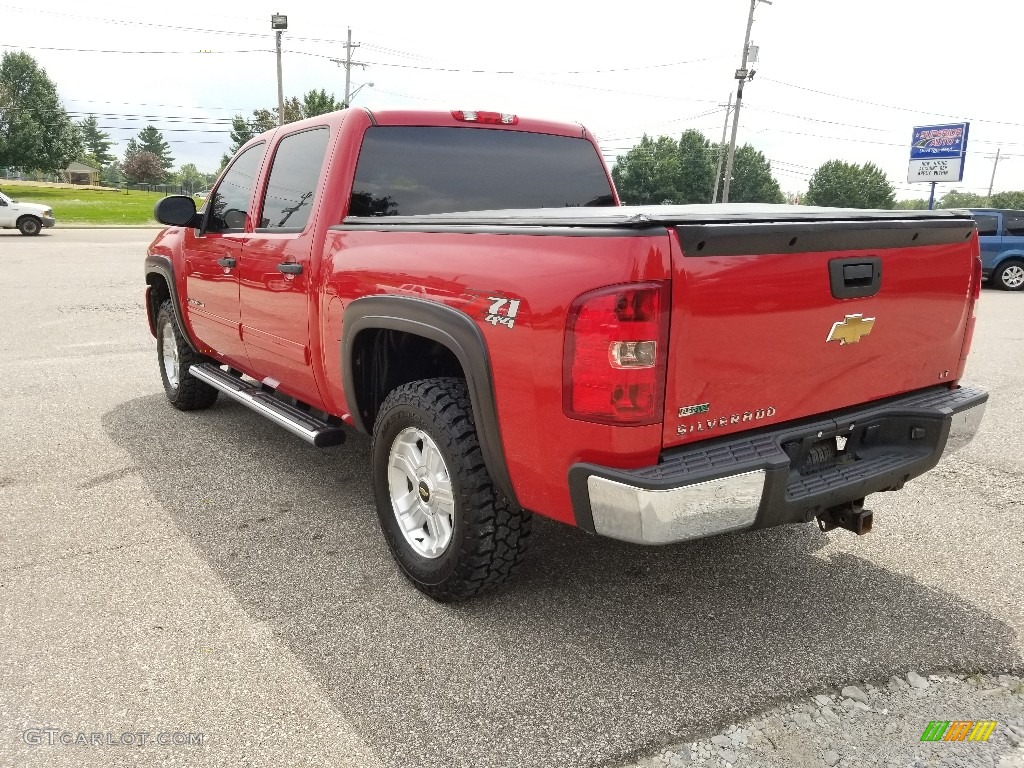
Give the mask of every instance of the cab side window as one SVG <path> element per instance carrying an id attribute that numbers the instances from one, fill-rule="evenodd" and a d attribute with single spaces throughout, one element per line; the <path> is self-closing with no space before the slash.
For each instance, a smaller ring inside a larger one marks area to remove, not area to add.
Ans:
<path id="1" fill-rule="evenodd" d="M 257 176 L 265 150 L 265 144 L 261 143 L 249 148 L 236 157 L 208 202 L 209 214 L 208 232 L 243 231 L 245 228 Z"/>
<path id="2" fill-rule="evenodd" d="M 316 191 L 323 167 L 330 133 L 327 126 L 304 131 L 284 137 L 278 144 L 274 156 L 258 226 L 261 232 L 302 232 L 308 223 L 312 210 Z"/>

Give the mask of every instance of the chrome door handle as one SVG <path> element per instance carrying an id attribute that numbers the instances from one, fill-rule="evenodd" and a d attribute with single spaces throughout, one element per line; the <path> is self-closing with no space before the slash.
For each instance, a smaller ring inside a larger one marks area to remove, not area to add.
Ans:
<path id="1" fill-rule="evenodd" d="M 222 257 L 217 259 L 217 262 L 220 266 L 228 268 L 232 268 L 236 266 L 236 259 L 231 257 Z"/>

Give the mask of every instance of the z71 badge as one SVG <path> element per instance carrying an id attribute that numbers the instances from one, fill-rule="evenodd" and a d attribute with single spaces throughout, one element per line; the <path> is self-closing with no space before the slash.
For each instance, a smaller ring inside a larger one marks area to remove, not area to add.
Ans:
<path id="1" fill-rule="evenodd" d="M 475 314 L 479 312 L 484 321 L 494 326 L 501 325 L 513 328 L 520 311 L 521 299 L 511 299 L 503 296 L 480 292 L 472 292 L 476 294 L 471 305 L 473 309 L 469 314 Z"/>
<path id="2" fill-rule="evenodd" d="M 514 325 L 515 319 L 518 313 L 520 302 L 519 300 L 491 296 L 487 298 L 491 302 L 489 310 L 484 319 L 494 325 L 500 324 L 505 325 L 511 329 Z"/>

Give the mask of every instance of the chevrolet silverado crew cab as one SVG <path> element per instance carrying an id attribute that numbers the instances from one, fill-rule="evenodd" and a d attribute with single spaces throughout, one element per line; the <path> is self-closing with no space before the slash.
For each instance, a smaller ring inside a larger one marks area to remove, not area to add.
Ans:
<path id="1" fill-rule="evenodd" d="M 462 599 L 507 578 L 522 558 L 534 512 L 600 535 L 642 544 L 667 544 L 728 532 L 807 522 L 865 533 L 872 523 L 866 495 L 897 490 L 973 437 L 988 395 L 959 383 L 971 341 L 981 276 L 976 226 L 965 211 L 873 211 L 761 205 L 621 206 L 593 137 L 584 127 L 484 112 L 379 112 L 353 108 L 275 128 L 241 146 L 198 213 L 191 197 L 165 197 L 155 211 L 167 228 L 151 243 L 145 263 L 148 317 L 166 396 L 178 410 L 206 409 L 222 394 L 256 411 L 314 446 L 338 445 L 352 429 L 372 436 L 371 480 L 381 529 L 403 573 L 435 600 Z"/>

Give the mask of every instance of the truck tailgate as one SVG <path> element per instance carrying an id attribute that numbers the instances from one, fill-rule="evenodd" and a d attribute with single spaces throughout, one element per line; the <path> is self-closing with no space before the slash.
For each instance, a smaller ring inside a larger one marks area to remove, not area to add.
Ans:
<path id="1" fill-rule="evenodd" d="M 966 218 L 907 220 L 809 220 L 792 222 L 683 224 L 674 227 L 672 301 L 663 445 L 667 447 L 831 411 L 955 380 L 961 365 L 961 352 L 969 318 L 970 283 L 978 248 L 973 221 Z"/>

